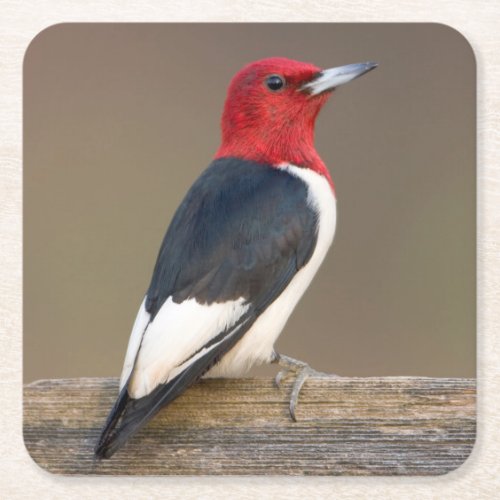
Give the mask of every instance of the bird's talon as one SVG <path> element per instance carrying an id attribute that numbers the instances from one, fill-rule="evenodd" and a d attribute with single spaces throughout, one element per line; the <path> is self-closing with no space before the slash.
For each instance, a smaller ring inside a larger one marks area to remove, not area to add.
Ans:
<path id="1" fill-rule="evenodd" d="M 274 380 L 276 388 L 280 389 L 283 381 L 291 375 L 296 373 L 295 371 L 288 369 L 283 369 L 276 375 Z"/>
<path id="2" fill-rule="evenodd" d="M 332 374 L 328 374 L 314 370 L 307 363 L 288 357 L 289 356 L 276 355 L 274 363 L 275 362 L 279 363 L 284 369 L 277 374 L 275 378 L 275 383 L 278 388 L 280 388 L 282 380 L 289 375 L 293 373 L 295 376 L 290 397 L 289 411 L 291 419 L 295 422 L 297 421 L 296 413 L 296 409 L 300 392 L 306 380 L 312 376 L 315 376 L 321 378 L 338 377 L 338 375 Z"/>

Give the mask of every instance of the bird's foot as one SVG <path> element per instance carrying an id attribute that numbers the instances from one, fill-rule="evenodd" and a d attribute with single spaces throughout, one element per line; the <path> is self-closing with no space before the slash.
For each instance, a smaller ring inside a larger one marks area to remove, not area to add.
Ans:
<path id="1" fill-rule="evenodd" d="M 339 377 L 339 375 L 333 374 L 329 374 L 312 369 L 307 363 L 287 356 L 274 353 L 273 363 L 276 363 L 283 368 L 275 377 L 275 384 L 277 388 L 280 388 L 282 380 L 291 374 L 294 374 L 296 378 L 293 384 L 289 406 L 290 416 L 293 421 L 297 421 L 295 412 L 298 402 L 298 398 L 302 387 L 307 379 L 311 377 L 322 378 L 326 378 Z"/>

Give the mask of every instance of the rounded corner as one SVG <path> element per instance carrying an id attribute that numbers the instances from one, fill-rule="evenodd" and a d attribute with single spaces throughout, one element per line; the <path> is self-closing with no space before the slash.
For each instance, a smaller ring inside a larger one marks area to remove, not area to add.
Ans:
<path id="1" fill-rule="evenodd" d="M 468 51 L 470 55 L 474 69 L 474 72 L 477 73 L 476 68 L 477 70 L 477 58 L 472 44 L 466 36 L 458 29 L 448 24 L 439 22 L 433 22 L 428 24 L 430 24 L 435 26 L 439 28 L 450 32 L 452 36 L 458 37 L 464 44 Z"/>
<path id="2" fill-rule="evenodd" d="M 23 446 L 26 453 L 29 458 L 34 465 L 41 471 L 46 474 L 57 475 L 39 462 L 37 460 L 33 455 L 30 450 L 27 444 L 26 439 L 26 435 L 25 437 L 26 430 L 23 425 L 22 440 Z"/>
<path id="3" fill-rule="evenodd" d="M 45 27 L 35 34 L 33 38 L 29 42 L 24 51 L 22 66 L 24 72 L 25 67 L 28 59 L 29 54 L 36 43 L 44 36 L 50 31 L 50 32 L 60 27 L 73 23 L 65 22 L 58 22 L 60 23 L 55 23 Z"/>
<path id="4" fill-rule="evenodd" d="M 474 460 L 475 455 L 480 452 L 477 451 L 478 446 L 477 431 L 475 435 L 474 441 L 467 456 L 463 460 L 461 463 L 454 468 L 447 471 L 442 474 L 438 474 L 437 477 L 445 478 L 451 476 L 455 474 L 464 474 L 463 468 L 469 467 L 471 460 Z M 477 423 L 477 418 L 476 421 Z"/>

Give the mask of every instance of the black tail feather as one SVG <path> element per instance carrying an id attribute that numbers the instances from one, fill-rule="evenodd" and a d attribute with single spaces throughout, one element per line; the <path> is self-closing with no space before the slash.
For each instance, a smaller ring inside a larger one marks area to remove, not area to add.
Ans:
<path id="1" fill-rule="evenodd" d="M 127 390 L 127 384 L 125 384 L 118 397 L 112 409 L 109 414 L 103 429 L 102 430 L 98 443 L 94 451 L 96 458 L 108 458 L 105 453 L 107 445 L 112 437 L 111 434 L 114 430 L 127 405 L 131 398 L 129 396 Z"/>

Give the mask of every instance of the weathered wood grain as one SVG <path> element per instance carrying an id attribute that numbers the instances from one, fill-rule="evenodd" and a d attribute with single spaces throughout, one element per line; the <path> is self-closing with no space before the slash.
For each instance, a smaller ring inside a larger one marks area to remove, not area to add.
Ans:
<path id="1" fill-rule="evenodd" d="M 340 378 L 308 380 L 301 393 L 296 422 L 290 420 L 288 410 L 289 381 L 279 391 L 269 379 L 204 380 L 194 386 L 156 417 L 109 460 L 96 462 L 92 452 L 102 425 L 117 393 L 117 379 L 77 379 L 43 380 L 24 387 L 24 436 L 26 447 L 35 461 L 48 471 L 65 474 L 132 474 L 143 475 L 178 474 L 193 475 L 203 474 L 386 475 L 428 475 L 443 474 L 460 466 L 471 452 L 475 438 L 475 380 L 441 378 L 388 377 L 384 378 Z"/>

